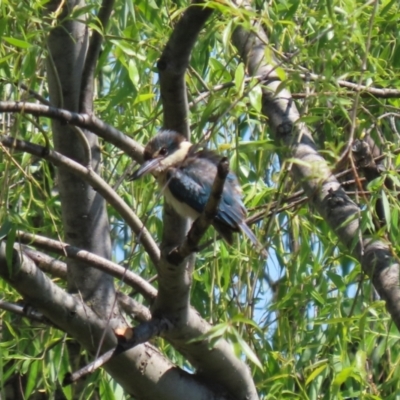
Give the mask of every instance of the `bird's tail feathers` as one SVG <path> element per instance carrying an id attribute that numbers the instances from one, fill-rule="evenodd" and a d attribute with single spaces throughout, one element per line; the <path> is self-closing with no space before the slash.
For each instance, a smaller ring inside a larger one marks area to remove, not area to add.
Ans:
<path id="1" fill-rule="evenodd" d="M 263 246 L 256 237 L 253 232 L 245 222 L 238 223 L 241 230 L 251 241 L 256 248 L 258 250 L 259 250 L 261 255 L 266 258 L 269 255 Z"/>

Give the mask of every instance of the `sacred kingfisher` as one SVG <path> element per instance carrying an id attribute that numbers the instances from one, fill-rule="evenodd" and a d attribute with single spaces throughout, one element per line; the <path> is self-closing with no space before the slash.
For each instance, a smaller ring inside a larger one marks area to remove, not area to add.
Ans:
<path id="1" fill-rule="evenodd" d="M 202 149 L 187 140 L 183 135 L 171 130 L 161 130 L 146 146 L 144 152 L 144 162 L 141 167 L 130 176 L 129 180 L 135 180 L 150 172 L 155 176 L 168 202 L 179 215 L 193 220 L 197 219 L 204 209 L 210 195 L 212 186 L 217 173 L 217 165 L 222 157 L 211 151 Z M 229 172 L 225 182 L 224 187 L 217 214 L 212 224 L 228 244 L 233 244 L 232 233 L 241 231 L 246 234 L 257 248 L 261 246 L 254 234 L 245 222 L 246 210 L 241 198 L 241 189 L 235 173 Z"/>

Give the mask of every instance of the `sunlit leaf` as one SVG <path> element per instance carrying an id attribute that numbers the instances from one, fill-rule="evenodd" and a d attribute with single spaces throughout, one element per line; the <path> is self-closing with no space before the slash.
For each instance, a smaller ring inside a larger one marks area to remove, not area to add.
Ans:
<path id="1" fill-rule="evenodd" d="M 262 371 L 264 370 L 264 369 L 257 356 L 246 342 L 235 329 L 234 333 L 237 341 L 243 352 L 246 356 L 252 362 Z"/>
<path id="2" fill-rule="evenodd" d="M 32 361 L 30 364 L 27 383 L 25 387 L 25 398 L 29 398 L 39 379 L 40 379 L 39 375 L 40 361 Z"/>
<path id="3" fill-rule="evenodd" d="M 244 86 L 244 64 L 240 63 L 237 67 L 235 71 L 235 76 L 234 80 L 237 92 L 240 96 L 243 92 Z"/>
<path id="4" fill-rule="evenodd" d="M 7 37 L 3 36 L 2 39 L 14 46 L 23 49 L 27 49 L 32 45 L 27 42 L 23 40 L 11 37 Z"/>
<path id="5" fill-rule="evenodd" d="M 327 369 L 328 365 L 325 363 L 314 369 L 313 371 L 308 377 L 305 384 L 307 385 L 311 383 L 310 382 L 314 381 L 314 379 L 318 376 L 326 369 Z"/>

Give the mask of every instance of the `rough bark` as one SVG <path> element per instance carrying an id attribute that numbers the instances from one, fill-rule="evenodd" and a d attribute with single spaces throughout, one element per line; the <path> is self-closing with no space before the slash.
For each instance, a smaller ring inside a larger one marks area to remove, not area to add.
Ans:
<path id="1" fill-rule="evenodd" d="M 48 40 L 49 53 L 47 70 L 50 98 L 52 105 L 58 107 L 62 106 L 71 111 L 78 112 L 81 93 L 81 84 L 88 45 L 88 31 L 86 25 L 79 21 L 65 19 L 74 7 L 82 7 L 85 2 L 78 0 L 69 0 L 63 4 L 62 12 L 57 21 L 57 25 L 50 33 Z M 64 233 L 67 241 L 73 245 L 87 250 L 108 259 L 111 255 L 111 245 L 108 219 L 104 199 L 89 185 L 83 180 L 64 168 L 59 168 L 57 177 L 60 195 Z M 106 316 L 112 312 L 113 300 L 115 295 L 112 277 L 98 270 L 89 268 L 82 262 L 75 260 L 68 260 L 68 282 L 70 291 L 79 292 L 84 300 L 89 301 L 98 314 Z M 52 126 L 55 150 L 84 165 L 88 163 L 84 140 L 71 127 L 52 119 Z M 91 153 L 91 168 L 96 172 L 100 171 L 100 154 L 97 135 L 89 133 L 84 133 Z M 48 4 L 49 9 L 60 6 L 60 2 L 54 1 Z"/>

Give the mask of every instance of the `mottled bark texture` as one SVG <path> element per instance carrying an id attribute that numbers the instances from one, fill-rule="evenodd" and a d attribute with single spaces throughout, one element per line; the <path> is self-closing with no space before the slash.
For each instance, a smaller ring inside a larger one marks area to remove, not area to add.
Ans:
<path id="1" fill-rule="evenodd" d="M 66 19 L 74 7 L 80 7 L 84 5 L 84 1 L 76 0 L 69 0 L 62 5 L 59 1 L 50 2 L 49 9 L 62 6 L 62 11 L 57 20 L 55 28 L 51 31 L 48 40 L 49 55 L 47 65 L 48 82 L 51 102 L 53 106 L 61 107 L 74 112 L 79 111 L 79 103 L 81 95 L 81 84 L 88 46 L 89 35 L 87 27 L 84 23 L 71 19 Z M 108 259 L 111 255 L 111 244 L 109 232 L 109 224 L 104 199 L 90 186 L 83 180 L 64 168 L 59 168 L 57 178 L 61 201 L 64 236 L 67 242 L 75 246 L 80 247 Z M 77 260 L 68 260 L 68 283 L 70 292 L 79 292 L 83 299 L 90 302 L 99 315 L 108 316 L 112 311 L 115 295 L 112 277 L 99 271 L 88 267 L 83 263 Z M 86 166 L 88 162 L 85 146 L 89 145 L 91 154 L 91 168 L 98 173 L 100 167 L 100 155 L 98 137 L 91 133 L 85 132 L 87 143 L 69 126 L 57 120 L 52 120 L 52 127 L 55 150 Z"/>

